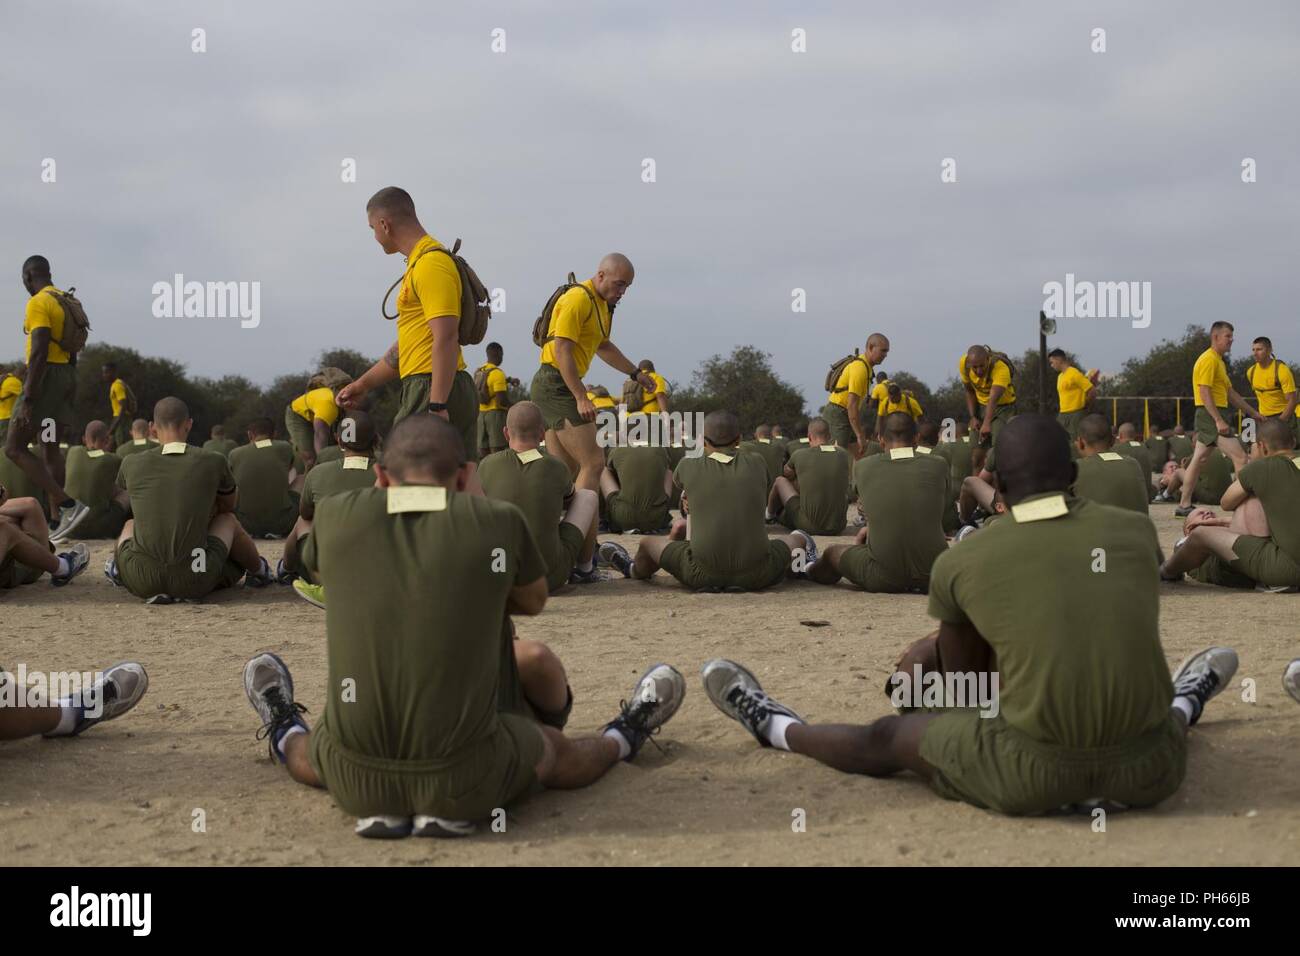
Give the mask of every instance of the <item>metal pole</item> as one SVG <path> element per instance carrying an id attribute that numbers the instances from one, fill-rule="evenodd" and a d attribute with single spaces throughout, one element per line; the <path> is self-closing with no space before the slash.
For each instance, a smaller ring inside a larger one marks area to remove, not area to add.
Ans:
<path id="1" fill-rule="evenodd" d="M 1045 312 L 1040 311 L 1039 329 L 1040 353 L 1039 409 L 1039 414 L 1046 414 L 1048 409 L 1047 396 L 1047 376 L 1048 372 L 1047 345 L 1047 338 L 1045 330 L 1046 317 Z"/>

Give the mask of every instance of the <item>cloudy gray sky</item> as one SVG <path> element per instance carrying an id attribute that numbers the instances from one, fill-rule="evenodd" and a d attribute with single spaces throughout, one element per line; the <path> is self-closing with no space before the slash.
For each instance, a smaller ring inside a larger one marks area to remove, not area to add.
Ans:
<path id="1" fill-rule="evenodd" d="M 508 295 L 488 334 L 505 344 L 508 370 L 528 380 L 537 362 L 528 334 L 539 307 L 568 270 L 588 275 L 603 252 L 625 251 L 637 265 L 637 281 L 619 309 L 614 338 L 633 358 L 652 357 L 668 377 L 685 383 L 701 358 L 745 342 L 772 352 L 779 372 L 820 406 L 825 367 L 875 329 L 888 333 L 895 349 L 887 364 L 938 385 L 970 342 L 987 341 L 1014 354 L 1034 344 L 1043 283 L 1065 277 L 1152 282 L 1152 325 L 1141 331 L 1124 319 L 1063 321 L 1059 343 L 1105 371 L 1191 324 L 1230 318 L 1242 337 L 1271 334 L 1282 357 L 1300 360 L 1296 259 L 1299 161 L 1296 52 L 1300 10 L 1294 3 L 696 3 L 185 2 L 52 4 L 9 0 L 0 39 L 0 264 L 11 276 L 0 288 L 0 358 L 19 354 L 24 300 L 18 268 L 35 251 L 52 258 L 56 282 L 78 286 L 101 340 L 179 359 L 198 375 L 241 372 L 260 382 L 307 367 L 321 347 L 348 346 L 378 356 L 394 336 L 378 305 L 403 263 L 380 252 L 365 225 L 364 202 L 377 187 L 398 183 L 411 191 L 428 229 L 445 242 L 458 237 L 482 278 Z M 261 282 L 261 326 L 243 330 L 236 319 L 154 318 L 152 286 L 178 273 L 188 280 Z M 939 182 L 943 158 L 956 159 L 957 183 Z M 791 289 L 806 289 L 807 313 L 791 313 Z M 1242 158 L 1256 159 L 1258 183 L 1241 182 Z M 344 158 L 357 160 L 357 183 L 340 181 Z M 206 30 L 207 53 L 191 52 L 193 28 Z M 1093 28 L 1106 29 L 1106 53 L 1091 52 Z M 793 29 L 806 30 L 807 53 L 791 52 Z M 41 182 L 43 159 L 56 160 L 57 182 Z M 642 182 L 643 159 L 655 159 L 657 182 Z M 505 30 L 506 53 L 491 51 L 493 29 Z M 606 368 L 590 377 L 614 386 L 620 376 Z"/>

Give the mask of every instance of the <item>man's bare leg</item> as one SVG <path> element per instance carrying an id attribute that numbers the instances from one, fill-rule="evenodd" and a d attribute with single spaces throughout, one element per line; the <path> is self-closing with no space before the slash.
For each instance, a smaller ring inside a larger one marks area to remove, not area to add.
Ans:
<path id="1" fill-rule="evenodd" d="M 562 458 L 572 471 L 573 463 L 577 464 L 577 473 L 574 482 L 576 487 L 595 493 L 599 491 L 601 474 L 605 468 L 605 457 L 597 442 L 596 425 L 592 423 L 577 425 L 568 422 L 563 430 L 547 432 L 547 448 L 551 449 L 551 435 L 555 436 L 556 448 L 563 451 Z M 597 525 L 593 520 L 587 532 L 587 539 L 582 552 L 588 555 L 594 554 L 596 545 Z"/>
<path id="2" fill-rule="evenodd" d="M 1226 562 L 1237 559 L 1233 546 L 1240 535 L 1263 537 L 1270 536 L 1270 528 L 1261 502 L 1257 498 L 1249 497 L 1234 512 L 1226 527 L 1200 524 L 1188 533 L 1187 538 L 1162 565 L 1161 574 L 1167 579 L 1178 580 L 1182 575 L 1199 567 L 1212 555 L 1216 555 Z"/>
<path id="3" fill-rule="evenodd" d="M 632 577 L 639 579 L 650 579 L 660 567 L 660 561 L 663 550 L 673 541 L 687 541 L 687 523 L 685 519 L 674 519 L 668 536 L 647 536 L 642 538 L 633 562 Z"/>
<path id="4" fill-rule="evenodd" d="M 869 535 L 869 528 L 863 527 L 855 535 L 855 545 L 835 544 L 831 545 L 821 552 L 817 561 L 805 571 L 807 578 L 817 583 L 833 585 L 841 579 L 840 560 L 845 552 L 852 547 L 865 544 Z"/>
<path id="5" fill-rule="evenodd" d="M 600 491 L 601 495 L 606 501 L 613 495 L 618 493 L 621 489 L 620 485 L 614 472 L 610 468 L 606 467 L 602 471 L 600 477 Z"/>
<path id="6" fill-rule="evenodd" d="M 593 736 L 569 738 L 554 728 L 538 724 L 544 738 L 543 754 L 535 768 L 538 782 L 548 789 L 576 789 L 588 786 L 604 775 L 620 758 L 620 748 L 615 740 L 607 736 Z"/>
<path id="7" fill-rule="evenodd" d="M 57 727 L 62 715 L 62 707 L 56 706 L 20 707 L 0 707 L 0 741 L 15 740 L 49 733 Z"/>
<path id="8" fill-rule="evenodd" d="M 1211 446 L 1206 445 L 1198 439 L 1195 444 L 1193 454 L 1183 474 L 1179 507 L 1187 507 L 1191 505 L 1197 478 L 1202 467 L 1212 450 Z"/>
<path id="9" fill-rule="evenodd" d="M 996 490 L 981 477 L 969 476 L 963 479 L 959 494 L 958 507 L 959 518 L 964 523 L 969 521 L 977 505 L 987 512 L 992 513 L 994 509 L 993 504 Z"/>
<path id="10" fill-rule="evenodd" d="M 282 557 L 285 569 L 306 577 L 306 571 L 300 567 L 297 552 L 297 543 L 300 538 L 311 531 L 312 521 L 299 516 L 294 525 L 285 539 Z"/>
<path id="11" fill-rule="evenodd" d="M 595 491 L 577 487 L 562 520 L 576 526 L 584 535 L 583 544 L 578 556 L 578 567 L 583 568 L 590 568 L 596 545 L 596 535 L 599 513 L 599 499 Z"/>
<path id="12" fill-rule="evenodd" d="M 784 510 L 785 504 L 793 497 L 798 495 L 799 491 L 795 484 L 784 476 L 778 476 L 774 482 L 769 494 L 768 503 L 768 512 L 772 515 L 777 515 Z"/>
<path id="13" fill-rule="evenodd" d="M 31 453 L 26 445 L 38 435 L 38 428 L 33 424 L 22 430 L 11 427 L 6 436 L 4 452 L 28 477 L 31 481 L 45 492 L 50 515 L 57 515 L 59 507 L 70 497 L 63 490 L 61 484 L 54 479 L 45 462 Z"/>
<path id="14" fill-rule="evenodd" d="M 563 711 L 568 702 L 568 687 L 567 676 L 559 657 L 541 642 L 525 639 L 516 639 L 513 643 L 517 669 L 525 698 L 538 710 L 545 713 L 557 713 Z"/>
<path id="15" fill-rule="evenodd" d="M 921 758 L 919 751 L 925 728 L 938 714 L 920 713 L 882 717 L 867 725 L 829 724 L 817 725 L 796 723 L 786 728 L 785 739 L 790 751 L 802 754 L 843 772 L 883 777 L 907 769 L 928 781 L 934 769 Z"/>
<path id="16" fill-rule="evenodd" d="M 283 741 L 283 751 L 285 759 L 285 766 L 293 780 L 308 786 L 323 787 L 322 783 L 311 764 L 309 758 L 309 741 L 310 731 L 293 734 Z"/>
<path id="17" fill-rule="evenodd" d="M 246 571 L 255 574 L 262 570 L 262 558 L 254 542 L 231 513 L 222 513 L 213 518 L 209 525 L 208 533 L 218 538 L 226 545 L 230 559 Z"/>

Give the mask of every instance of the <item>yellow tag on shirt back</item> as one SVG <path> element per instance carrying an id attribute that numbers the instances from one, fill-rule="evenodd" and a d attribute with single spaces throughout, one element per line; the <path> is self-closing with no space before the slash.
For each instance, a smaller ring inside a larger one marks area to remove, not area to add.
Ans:
<path id="1" fill-rule="evenodd" d="M 819 446 L 820 450 L 824 452 L 833 452 L 837 450 L 837 446 L 833 444 L 824 444 Z"/>
<path id="2" fill-rule="evenodd" d="M 346 470 L 369 470 L 370 464 L 368 457 L 363 457 L 351 456 L 343 458 L 342 468 Z"/>
<path id="3" fill-rule="evenodd" d="M 772 443 L 770 438 L 760 438 L 757 439 L 759 443 L 768 444 Z"/>
<path id="4" fill-rule="evenodd" d="M 1128 443 L 1132 446 L 1137 447 L 1141 447 L 1142 443 L 1136 440 L 1132 440 Z"/>
<path id="5" fill-rule="evenodd" d="M 734 456 L 730 456 L 717 452 L 709 454 L 710 459 L 717 461 L 723 464 L 728 464 L 733 460 Z"/>
<path id="6" fill-rule="evenodd" d="M 97 449 L 93 450 L 87 450 L 87 456 L 91 458 L 96 458 L 101 457 L 105 454 L 104 450 Z"/>
<path id="7" fill-rule="evenodd" d="M 917 446 L 915 449 L 916 452 L 922 454 L 927 454 L 927 455 L 932 453 L 932 449 L 928 447 L 924 446 Z"/>
<path id="8" fill-rule="evenodd" d="M 523 463 L 529 463 L 540 459 L 544 456 L 542 452 L 535 448 L 526 451 L 517 453 L 519 460 Z"/>
<path id="9" fill-rule="evenodd" d="M 1023 523 L 1057 518 L 1068 513 L 1068 508 L 1064 495 L 1059 494 L 1012 506 L 1011 511 L 1014 518 L 1018 523 Z"/>
<path id="10" fill-rule="evenodd" d="M 387 513 L 394 514 L 413 512 L 428 512 L 445 510 L 447 506 L 447 489 L 441 486 L 392 486 L 387 489 Z"/>
<path id="11" fill-rule="evenodd" d="M 161 452 L 162 455 L 184 454 L 188 444 L 184 442 L 171 442 L 163 445 Z"/>
<path id="12" fill-rule="evenodd" d="M 255 442 L 255 447 L 260 448 L 267 448 L 271 447 L 273 443 L 272 439 L 262 439 Z"/>
<path id="13" fill-rule="evenodd" d="M 147 444 L 148 440 L 147 438 L 138 438 L 133 440 L 133 444 L 138 446 Z"/>
<path id="14" fill-rule="evenodd" d="M 1123 456 L 1117 453 L 1111 452 L 1103 452 L 1098 454 L 1098 456 L 1101 460 L 1108 461 L 1113 461 L 1122 460 Z"/>
<path id="15" fill-rule="evenodd" d="M 891 460 L 908 459 L 915 457 L 914 449 L 910 447 L 891 448 L 889 452 Z"/>

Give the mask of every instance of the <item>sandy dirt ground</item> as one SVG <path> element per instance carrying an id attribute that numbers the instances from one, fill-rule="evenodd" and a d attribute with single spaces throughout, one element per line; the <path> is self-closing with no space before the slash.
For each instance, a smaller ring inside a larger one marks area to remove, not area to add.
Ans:
<path id="1" fill-rule="evenodd" d="M 487 831 L 461 841 L 359 839 L 325 792 L 300 786 L 269 760 L 240 681 L 244 660 L 260 649 L 274 649 L 290 663 L 301 701 L 318 715 L 326 687 L 324 615 L 283 588 L 226 591 L 202 605 L 148 607 L 109 585 L 101 573 L 109 544 L 94 541 L 91 569 L 67 589 L 56 591 L 45 582 L 0 595 L 0 664 L 50 670 L 86 670 L 124 659 L 141 660 L 151 676 L 150 691 L 135 712 L 77 738 L 0 743 L 0 860 L 5 864 L 589 865 L 594 864 L 1142 865 L 1295 864 L 1300 854 L 1300 709 L 1280 687 L 1285 663 L 1300 654 L 1300 596 L 1229 592 L 1189 583 L 1162 587 L 1162 635 L 1170 667 L 1204 645 L 1228 642 L 1241 653 L 1240 680 L 1256 681 L 1255 702 L 1245 702 L 1240 685 L 1216 698 L 1191 736 L 1189 773 L 1180 793 L 1155 810 L 1111 814 L 1103 833 L 1085 816 L 1014 820 L 938 798 L 916 778 L 875 779 L 841 774 L 795 755 L 757 747 L 747 733 L 714 710 L 698 681 L 699 666 L 712 656 L 733 656 L 754 670 L 769 690 L 810 720 L 863 722 L 891 712 L 881 688 L 901 647 L 932 629 L 922 596 L 880 596 L 798 582 L 753 595 L 694 595 L 661 574 L 653 584 L 617 579 L 554 597 L 541 617 L 519 620 L 520 635 L 545 641 L 563 658 L 576 696 L 570 732 L 594 731 L 611 718 L 646 665 L 667 660 L 687 675 L 689 690 L 682 709 L 653 746 L 585 791 L 541 793 L 510 809 L 504 834 Z M 1152 510 L 1167 549 L 1178 533 L 1169 505 Z M 806 832 L 792 830 L 796 808 L 806 814 Z M 263 541 L 263 551 L 274 563 L 281 545 Z M 202 809 L 207 831 L 194 832 L 195 809 Z M 811 619 L 831 622 L 818 629 L 799 624 Z"/>

